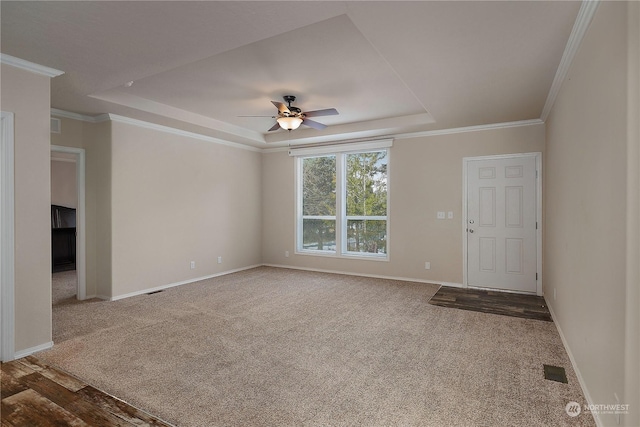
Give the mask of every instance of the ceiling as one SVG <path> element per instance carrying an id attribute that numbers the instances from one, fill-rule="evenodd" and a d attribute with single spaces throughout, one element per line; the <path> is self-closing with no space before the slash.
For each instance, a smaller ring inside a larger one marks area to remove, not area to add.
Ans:
<path id="1" fill-rule="evenodd" d="M 88 116 L 110 113 L 262 148 L 510 122 L 539 119 L 581 5 L 576 1 L 446 1 L 284 1 L 1 1 L 1 52 L 66 73 L 52 79 L 51 107 Z M 295 131 L 266 132 L 274 123 L 275 107 L 270 103 L 290 94 L 298 97 L 294 105 L 305 111 L 335 107 L 341 114 L 313 119 L 330 126 L 321 131 L 303 126 Z M 248 115 L 263 115 L 268 117 L 239 117 Z"/>

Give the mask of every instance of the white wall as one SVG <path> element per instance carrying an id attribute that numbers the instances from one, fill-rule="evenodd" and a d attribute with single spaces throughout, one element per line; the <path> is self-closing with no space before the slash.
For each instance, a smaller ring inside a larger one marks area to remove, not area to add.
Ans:
<path id="1" fill-rule="evenodd" d="M 636 142 L 629 141 L 627 120 L 639 120 L 628 116 L 629 83 L 638 81 L 638 75 L 628 75 L 628 46 L 637 42 L 628 37 L 627 15 L 633 4 L 622 2 L 602 2 L 573 62 L 547 122 L 545 190 L 544 280 L 545 294 L 572 355 L 592 404 L 616 404 L 615 393 L 623 404 L 630 404 L 630 414 L 625 417 L 625 425 L 639 425 L 637 327 L 628 321 L 638 313 L 637 285 L 627 283 L 627 239 L 638 239 L 637 235 L 628 235 L 628 208 L 629 189 L 628 172 L 639 164 L 628 163 L 629 150 Z M 615 415 L 600 415 L 601 421 L 606 425 L 616 425 Z M 635 299 L 628 304 L 629 292 L 635 286 Z M 635 352 L 629 349 L 635 335 Z M 628 357 L 636 358 L 629 364 Z"/>
<path id="2" fill-rule="evenodd" d="M 268 264 L 353 273 L 405 278 L 416 280 L 463 283 L 462 180 L 462 157 L 544 151 L 544 124 L 526 126 L 397 140 L 391 149 L 389 162 L 390 202 L 389 261 L 343 259 L 295 254 L 295 161 L 285 152 L 264 153 L 263 158 L 263 196 L 264 200 L 263 233 L 263 261 Z M 454 219 L 436 220 L 436 211 L 454 211 Z M 431 270 L 424 270 L 425 261 L 431 262 Z M 289 250 L 290 257 L 283 256 Z"/>

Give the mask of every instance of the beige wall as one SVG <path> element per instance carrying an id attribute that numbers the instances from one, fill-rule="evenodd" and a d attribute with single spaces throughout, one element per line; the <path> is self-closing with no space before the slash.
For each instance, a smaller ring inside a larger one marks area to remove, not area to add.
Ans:
<path id="1" fill-rule="evenodd" d="M 627 425 L 640 425 L 640 281 L 640 224 L 640 44 L 640 2 L 633 2 L 628 5 L 628 47 L 628 67 L 627 80 L 628 84 L 627 115 L 628 150 L 627 165 L 627 175 L 628 179 L 627 192 L 627 275 L 626 281 L 625 370 L 625 400 L 637 408 L 625 420 Z"/>
<path id="2" fill-rule="evenodd" d="M 112 183 L 111 122 L 93 123 L 84 123 L 83 135 L 86 159 L 86 185 L 85 189 L 86 209 L 86 231 L 87 251 L 86 255 L 87 265 L 87 295 L 110 296 L 111 292 L 112 269 L 111 246 L 112 237 L 111 194 Z"/>
<path id="3" fill-rule="evenodd" d="M 51 339 L 51 258 L 50 201 L 50 78 L 2 64 L 1 69 L 1 111 L 14 112 L 14 134 L 15 216 L 15 352 L 49 343 Z"/>
<path id="4" fill-rule="evenodd" d="M 85 127 L 89 124 L 82 121 L 67 118 L 55 117 L 61 121 L 60 126 L 60 133 L 51 133 L 51 144 L 54 145 L 64 146 L 76 148 L 84 148 L 85 132 Z"/>
<path id="5" fill-rule="evenodd" d="M 59 134 L 51 133 L 51 145 L 85 149 L 85 206 L 86 236 L 86 297 L 90 298 L 98 295 L 107 297 L 111 295 L 111 140 L 111 122 L 92 123 L 66 118 L 61 118 L 61 130 Z"/>
<path id="6" fill-rule="evenodd" d="M 87 291 L 87 296 L 118 297 L 152 288 L 191 280 L 249 266 L 261 264 L 261 156 L 258 152 L 241 149 L 118 122 L 89 123 L 63 118 L 61 134 L 53 136 L 52 144 L 86 149 Z M 196 261 L 196 269 L 190 269 L 190 261 Z M 222 257 L 222 264 L 217 263 L 218 255 Z"/>
<path id="7" fill-rule="evenodd" d="M 254 265 L 261 264 L 261 215 L 262 205 L 260 181 L 262 174 L 260 153 L 121 123 L 112 122 L 112 297 L 118 296 Z M 196 261 L 196 269 L 190 269 L 190 261 Z M 217 263 L 217 256 L 222 256 L 222 264 Z"/>
<path id="8" fill-rule="evenodd" d="M 263 195 L 264 201 L 263 234 L 263 263 L 288 266 L 431 281 L 463 283 L 462 223 L 462 157 L 532 152 L 542 152 L 544 145 L 544 124 L 535 125 L 397 140 L 390 150 L 389 176 L 390 202 L 389 261 L 343 259 L 295 254 L 294 159 L 285 152 L 264 153 L 263 158 Z M 454 219 L 436 220 L 436 211 L 454 211 Z M 425 261 L 431 262 L 431 270 L 424 270 Z M 289 258 L 285 258 L 285 250 L 290 252 Z"/>
<path id="9" fill-rule="evenodd" d="M 627 356 L 636 357 L 632 367 L 625 368 L 626 330 L 633 327 L 637 347 L 637 325 L 627 324 L 625 304 L 628 295 L 626 277 L 627 238 L 638 238 L 627 234 L 627 201 L 628 197 L 627 166 L 628 145 L 627 124 L 628 100 L 627 57 L 628 53 L 627 10 L 632 5 L 621 2 L 602 2 L 576 56 L 547 122 L 547 131 L 545 188 L 544 281 L 545 293 L 593 403 L 599 404 L 616 403 L 614 392 L 622 403 L 630 404 L 631 414 L 626 417 L 625 425 L 638 425 L 638 396 L 625 395 L 632 384 L 638 385 L 638 353 L 628 352 Z M 605 425 L 616 425 L 615 415 L 602 415 L 601 419 Z M 627 309 L 638 311 L 637 291 L 635 299 Z M 637 82 L 637 74 L 630 79 Z"/>
<path id="10" fill-rule="evenodd" d="M 75 161 L 57 160 L 51 159 L 51 204 L 77 209 L 77 196 L 76 173 L 76 165 Z"/>

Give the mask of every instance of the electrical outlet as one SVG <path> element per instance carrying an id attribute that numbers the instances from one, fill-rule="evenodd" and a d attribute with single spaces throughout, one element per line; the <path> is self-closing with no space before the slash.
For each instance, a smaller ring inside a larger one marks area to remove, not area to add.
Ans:
<path id="1" fill-rule="evenodd" d="M 217 261 L 218 264 L 221 264 L 222 262 L 222 256 L 218 256 Z"/>
<path id="2" fill-rule="evenodd" d="M 437 214 L 437 219 L 445 219 L 445 212 L 443 211 L 438 211 Z"/>
<path id="3" fill-rule="evenodd" d="M 289 257 L 289 251 L 285 251 L 285 257 Z"/>
<path id="4" fill-rule="evenodd" d="M 428 270 L 431 268 L 430 262 L 425 262 L 425 269 Z"/>
<path id="5" fill-rule="evenodd" d="M 196 268 L 196 264 L 195 261 L 191 261 L 190 263 L 190 267 L 191 269 L 195 269 Z"/>

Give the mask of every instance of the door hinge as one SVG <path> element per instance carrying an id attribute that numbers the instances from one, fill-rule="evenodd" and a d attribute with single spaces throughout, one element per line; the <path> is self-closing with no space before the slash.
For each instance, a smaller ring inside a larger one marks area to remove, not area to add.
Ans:
<path id="1" fill-rule="evenodd" d="M 538 274 L 536 271 L 536 280 L 538 280 Z"/>
<path id="2" fill-rule="evenodd" d="M 536 222 L 536 231 L 538 228 L 538 222 Z"/>

